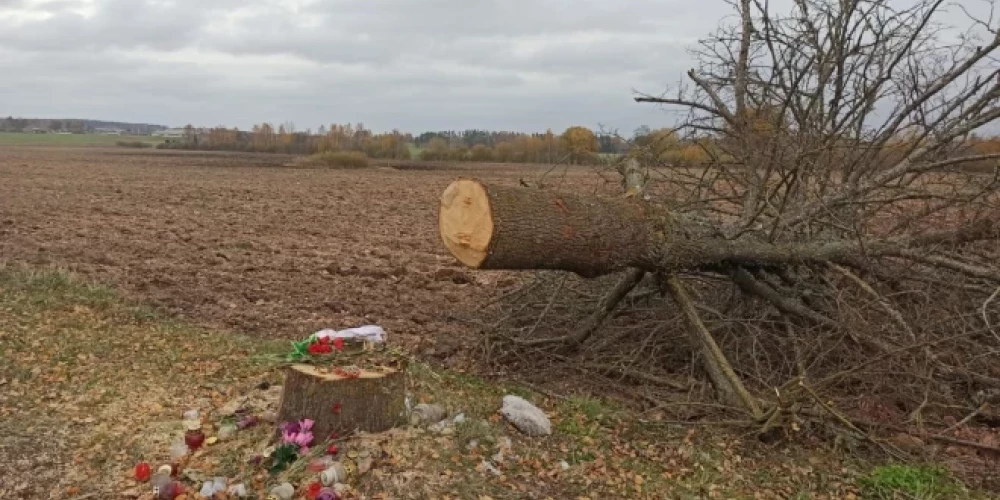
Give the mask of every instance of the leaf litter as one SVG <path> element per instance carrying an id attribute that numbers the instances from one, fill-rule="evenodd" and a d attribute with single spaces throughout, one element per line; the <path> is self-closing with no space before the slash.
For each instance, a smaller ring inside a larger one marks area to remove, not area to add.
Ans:
<path id="1" fill-rule="evenodd" d="M 264 498 L 272 487 L 287 481 L 296 488 L 296 498 L 306 498 L 320 476 L 311 464 L 326 457 L 344 463 L 347 476 L 340 498 L 792 498 L 852 498 L 859 494 L 857 480 L 865 464 L 816 447 L 789 445 L 778 450 L 735 435 L 676 426 L 650 426 L 610 403 L 578 397 L 561 400 L 418 363 L 410 366 L 408 390 L 415 403 L 439 404 L 450 415 L 440 422 L 410 426 L 383 433 L 339 436 L 312 444 L 307 454 L 273 476 L 259 463 L 271 443 L 277 423 L 272 421 L 280 393 L 281 374 L 278 366 L 260 360 L 286 352 L 288 344 L 211 331 L 157 316 L 117 298 L 110 290 L 75 281 L 61 272 L 0 268 L 0 451 L 0 498 L 151 497 L 150 485 L 136 480 L 136 464 L 150 463 L 152 470 L 170 462 L 170 446 L 184 437 L 184 415 L 194 409 L 206 435 L 205 444 L 182 460 L 178 479 L 185 484 L 185 499 L 191 499 L 214 478 L 224 478 L 230 486 L 242 483 L 251 497 Z M 525 437 L 498 415 L 502 396 L 513 393 L 527 397 L 544 410 L 552 422 L 553 436 L 542 438 Z"/>

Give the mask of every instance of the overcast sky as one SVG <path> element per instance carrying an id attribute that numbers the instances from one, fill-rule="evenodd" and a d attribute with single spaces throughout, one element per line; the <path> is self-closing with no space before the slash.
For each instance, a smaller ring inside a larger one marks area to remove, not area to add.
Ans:
<path id="1" fill-rule="evenodd" d="M 74 117 L 181 125 L 185 123 L 247 127 L 260 121 L 293 121 L 299 129 L 332 123 L 361 122 L 377 131 L 397 127 L 405 131 L 476 128 L 532 131 L 604 124 L 629 132 L 641 124 L 661 126 L 673 120 L 661 110 L 632 102 L 633 90 L 660 92 L 692 65 L 684 49 L 714 28 L 727 11 L 721 1 L 651 0 L 0 0 L 0 113 L 34 117 Z"/>
<path id="2" fill-rule="evenodd" d="M 377 131 L 398 128 L 405 131 L 478 128 L 531 131 L 603 124 L 627 134 L 640 125 L 667 126 L 675 119 L 653 105 L 633 103 L 633 89 L 656 94 L 676 83 L 692 63 L 685 50 L 732 12 L 722 0 L 29 0 L 0 0 L 0 114 L 31 117 L 86 118 L 180 125 L 249 127 L 252 123 L 293 121 L 299 130 L 332 123 L 360 122 Z"/>

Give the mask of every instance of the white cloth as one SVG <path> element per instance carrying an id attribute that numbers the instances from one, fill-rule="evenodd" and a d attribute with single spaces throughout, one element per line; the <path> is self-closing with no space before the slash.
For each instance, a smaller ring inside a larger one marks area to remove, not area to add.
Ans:
<path id="1" fill-rule="evenodd" d="M 364 326 L 342 330 L 324 329 L 315 333 L 317 338 L 334 338 L 359 339 L 370 342 L 381 343 L 386 341 L 387 334 L 381 327 L 373 325 Z"/>

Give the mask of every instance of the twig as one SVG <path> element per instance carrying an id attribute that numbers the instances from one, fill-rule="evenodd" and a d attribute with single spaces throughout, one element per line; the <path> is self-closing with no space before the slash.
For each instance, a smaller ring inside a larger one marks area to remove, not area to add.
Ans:
<path id="1" fill-rule="evenodd" d="M 937 435 L 941 436 L 961 426 L 966 424 L 988 408 L 990 404 L 986 403 L 983 403 L 972 412 L 965 417 L 961 420 L 952 425 L 938 433 Z"/>
<path id="2" fill-rule="evenodd" d="M 920 438 L 930 439 L 946 443 L 973 448 L 1000 454 L 1000 447 L 991 446 L 971 441 L 963 440 L 941 435 L 933 435 L 924 433 L 916 432 L 910 429 L 890 424 L 886 424 L 870 422 L 854 418 L 853 422 L 858 425 L 871 429 L 878 428 L 883 428 L 911 435 Z"/>
<path id="3" fill-rule="evenodd" d="M 742 382 L 733 370 L 731 365 L 702 321 L 695 307 L 684 286 L 676 274 L 671 274 L 666 277 L 666 283 L 675 301 L 682 311 L 688 323 L 692 346 L 698 348 L 715 387 L 729 400 L 741 402 L 744 407 L 749 410 L 755 419 L 760 419 L 763 414 L 758 404 L 746 389 Z"/>
<path id="4" fill-rule="evenodd" d="M 799 378 L 798 385 L 805 390 L 823 410 L 832 415 L 842 424 L 865 439 L 881 448 L 889 454 L 900 458 L 905 457 L 904 453 L 896 447 L 890 444 L 881 441 L 877 439 L 868 432 L 862 430 L 856 425 L 854 421 L 833 407 L 829 405 L 801 378 Z"/>
<path id="5" fill-rule="evenodd" d="M 688 426 L 721 426 L 746 427 L 754 424 L 754 421 L 744 420 L 705 421 L 694 421 L 672 420 L 653 421 L 638 419 L 637 421 L 643 425 L 652 426 L 665 426 L 669 425 Z"/>
<path id="6" fill-rule="evenodd" d="M 743 408 L 713 403 L 708 403 L 696 401 L 683 401 L 669 402 L 661 401 L 648 394 L 642 394 L 641 397 L 655 406 L 644 410 L 639 415 L 646 415 L 653 412 L 673 406 L 684 407 L 702 407 L 709 408 L 731 412 L 744 412 Z M 748 419 L 748 425 L 751 423 Z"/>
<path id="7" fill-rule="evenodd" d="M 636 268 L 631 268 L 618 282 L 600 301 L 596 310 L 585 320 L 583 324 L 575 333 L 558 337 L 517 340 L 518 345 L 535 346 L 557 343 L 563 343 L 576 346 L 584 342 L 596 331 L 611 312 L 615 310 L 620 301 L 640 283 L 646 272 Z"/>
<path id="8" fill-rule="evenodd" d="M 1000 287 L 997 287 L 995 291 L 984 301 L 981 307 L 981 312 L 982 316 L 987 328 L 996 339 L 1000 342 L 1000 337 L 994 329 L 989 319 L 987 309 L 990 303 L 994 301 L 1000 293 Z"/>
<path id="9" fill-rule="evenodd" d="M 528 382 L 522 379 L 519 379 L 515 381 L 518 385 L 522 385 L 534 391 L 552 398 L 565 401 L 570 399 L 568 396 L 562 395 L 549 390 L 530 382 Z"/>
<path id="10" fill-rule="evenodd" d="M 865 281 L 849 270 L 835 263 L 828 263 L 829 267 L 849 279 L 864 291 L 875 298 L 878 303 L 903 329 L 913 341 L 916 341 L 916 335 L 901 313 L 895 308 L 880 294 L 876 291 Z"/>
<path id="11" fill-rule="evenodd" d="M 556 288 L 551 295 L 549 300 L 545 308 L 536 320 L 534 324 L 527 334 L 528 337 L 532 336 L 543 320 L 547 315 L 551 309 L 555 301 L 558 294 L 567 280 L 569 275 L 565 273 L 560 280 Z"/>
<path id="12" fill-rule="evenodd" d="M 686 384 L 640 371 L 633 370 L 628 368 L 611 365 L 595 363 L 584 364 L 584 368 L 588 368 L 601 373 L 610 374 L 616 374 L 631 379 L 668 387 L 677 390 L 688 390 L 690 386 Z"/>
<path id="13" fill-rule="evenodd" d="M 782 296 L 770 286 L 760 282 L 746 270 L 741 267 L 734 267 L 732 274 L 733 281 L 745 292 L 758 296 L 768 301 L 781 312 L 802 317 L 818 324 L 832 328 L 836 328 L 838 324 L 829 318 L 801 304 Z"/>

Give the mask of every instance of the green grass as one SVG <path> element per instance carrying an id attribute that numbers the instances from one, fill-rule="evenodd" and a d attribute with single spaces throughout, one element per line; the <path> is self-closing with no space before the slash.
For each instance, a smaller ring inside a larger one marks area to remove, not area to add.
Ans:
<path id="1" fill-rule="evenodd" d="M 969 494 L 961 484 L 950 476 L 947 471 L 938 467 L 903 465 L 889 465 L 874 468 L 870 473 L 859 481 L 865 498 L 880 500 L 892 500 L 898 498 L 905 498 L 919 500 L 952 499 L 969 498 Z"/>
<path id="2" fill-rule="evenodd" d="M 42 146 L 65 147 L 114 147 L 118 141 L 139 141 L 155 145 L 163 142 L 162 138 L 147 136 L 113 135 L 83 134 L 43 134 L 21 133 L 8 133 L 0 132 L 0 146 Z"/>

